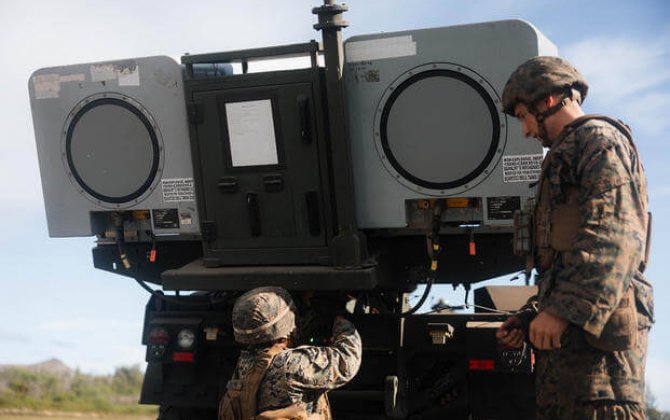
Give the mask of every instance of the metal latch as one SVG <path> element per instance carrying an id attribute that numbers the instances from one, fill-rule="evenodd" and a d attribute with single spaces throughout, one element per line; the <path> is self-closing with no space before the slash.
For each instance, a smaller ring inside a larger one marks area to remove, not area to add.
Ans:
<path id="1" fill-rule="evenodd" d="M 234 193 L 238 191 L 238 181 L 237 177 L 223 177 L 218 180 L 217 185 L 221 192 L 228 193 Z"/>
<path id="2" fill-rule="evenodd" d="M 283 190 L 283 179 L 281 175 L 266 175 L 262 177 L 265 190 L 269 192 L 278 192 Z"/>
<path id="3" fill-rule="evenodd" d="M 427 326 L 429 334 L 432 340 L 432 344 L 437 345 L 442 345 L 446 344 L 448 340 L 452 339 L 455 328 L 451 324 L 445 323 L 428 323 Z"/>
<path id="4" fill-rule="evenodd" d="M 219 328 L 215 327 L 206 327 L 208 328 L 204 328 L 205 336 L 207 341 L 216 341 L 218 336 L 219 330 Z"/>

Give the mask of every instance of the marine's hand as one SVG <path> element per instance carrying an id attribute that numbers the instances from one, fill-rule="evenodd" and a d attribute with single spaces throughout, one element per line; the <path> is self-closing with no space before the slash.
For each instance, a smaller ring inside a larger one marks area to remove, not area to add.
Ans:
<path id="1" fill-rule="evenodd" d="M 543 350 L 551 350 L 561 348 L 561 337 L 568 325 L 569 322 L 546 311 L 541 311 L 530 324 L 529 333 L 530 342 L 538 349 Z"/>
<path id="2" fill-rule="evenodd" d="M 503 322 L 500 328 L 496 332 L 496 336 L 502 346 L 509 348 L 520 348 L 523 344 L 525 334 L 520 320 L 517 316 L 512 316 Z"/>

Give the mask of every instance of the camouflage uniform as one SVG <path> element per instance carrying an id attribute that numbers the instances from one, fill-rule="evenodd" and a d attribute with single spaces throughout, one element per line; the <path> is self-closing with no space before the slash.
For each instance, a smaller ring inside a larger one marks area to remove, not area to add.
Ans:
<path id="1" fill-rule="evenodd" d="M 353 324 L 344 319 L 338 319 L 333 328 L 334 343 L 327 347 L 303 346 L 283 350 L 276 355 L 260 385 L 257 396 L 257 412 L 286 407 L 292 404 L 302 402 L 305 406 L 308 415 L 315 413 L 323 414 L 328 407 L 321 406 L 325 400 L 320 398 L 326 391 L 342 386 L 352 379 L 358 371 L 361 362 L 362 346 L 360 337 Z M 228 387 L 234 386 L 236 381 L 244 378 L 255 362 L 258 352 L 267 352 L 268 348 L 242 350 L 237 366 Z"/>
<path id="2" fill-rule="evenodd" d="M 556 252 L 548 268 L 540 271 L 537 283 L 539 290 L 534 306 L 570 322 L 561 340 L 561 349 L 537 352 L 537 393 L 538 415 L 543 418 L 644 418 L 644 373 L 648 331 L 653 321 L 653 300 L 651 287 L 639 269 L 646 237 L 647 200 L 645 179 L 635 147 L 617 127 L 600 120 L 578 121 L 567 125 L 544 159 L 541 183 L 548 183 L 550 209 L 566 204 L 568 188 L 576 188 L 580 212 L 579 223 L 571 251 Z M 630 285 L 634 287 L 639 335 L 635 346 L 631 350 L 607 352 L 591 346 L 586 340 L 587 334 L 598 337 Z"/>
<path id="3" fill-rule="evenodd" d="M 291 349 L 286 348 L 289 336 L 295 331 L 295 305 L 291 296 L 286 290 L 278 287 L 260 287 L 247 292 L 238 298 L 233 308 L 232 323 L 236 342 L 249 346 L 240 355 L 232 379 L 228 382 L 226 392 L 219 404 L 219 420 L 246 420 L 257 417 L 270 419 L 289 418 L 304 418 L 324 420 L 332 419 L 326 395 L 327 391 L 344 385 L 354 377 L 360 366 L 362 354 L 362 345 L 360 337 L 353 324 L 342 318 L 336 318 L 333 328 L 333 344 L 325 347 L 303 346 Z"/>

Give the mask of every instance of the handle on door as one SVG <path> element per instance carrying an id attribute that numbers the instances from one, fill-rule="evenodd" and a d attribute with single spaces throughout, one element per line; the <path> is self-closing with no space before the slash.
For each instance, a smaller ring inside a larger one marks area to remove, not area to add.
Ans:
<path id="1" fill-rule="evenodd" d="M 217 185 L 220 191 L 226 193 L 232 193 L 237 192 L 238 188 L 238 179 L 235 177 L 221 177 L 217 183 Z"/>
<path id="2" fill-rule="evenodd" d="M 306 144 L 311 144 L 312 140 L 311 115 L 309 97 L 300 94 L 297 98 L 300 121 L 301 136 L 302 142 Z"/>
<path id="3" fill-rule="evenodd" d="M 305 195 L 306 202 L 307 208 L 307 213 L 309 229 L 310 235 L 315 236 L 319 236 L 321 233 L 321 224 L 319 210 L 318 193 L 315 191 L 308 191 Z"/>
<path id="4" fill-rule="evenodd" d="M 247 193 L 247 207 L 250 230 L 251 236 L 261 236 L 261 224 L 259 204 L 258 193 Z"/>

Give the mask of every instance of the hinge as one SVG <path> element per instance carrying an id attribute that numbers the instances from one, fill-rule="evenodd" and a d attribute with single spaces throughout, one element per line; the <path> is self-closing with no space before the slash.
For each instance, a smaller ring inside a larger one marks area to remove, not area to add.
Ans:
<path id="1" fill-rule="evenodd" d="M 192 102 L 187 105 L 187 111 L 189 123 L 194 124 L 201 124 L 204 120 L 203 103 L 198 103 Z"/>
<path id="2" fill-rule="evenodd" d="M 212 221 L 202 221 L 201 224 L 201 233 L 203 241 L 209 242 L 216 240 L 217 236 L 217 227 L 216 222 Z"/>

